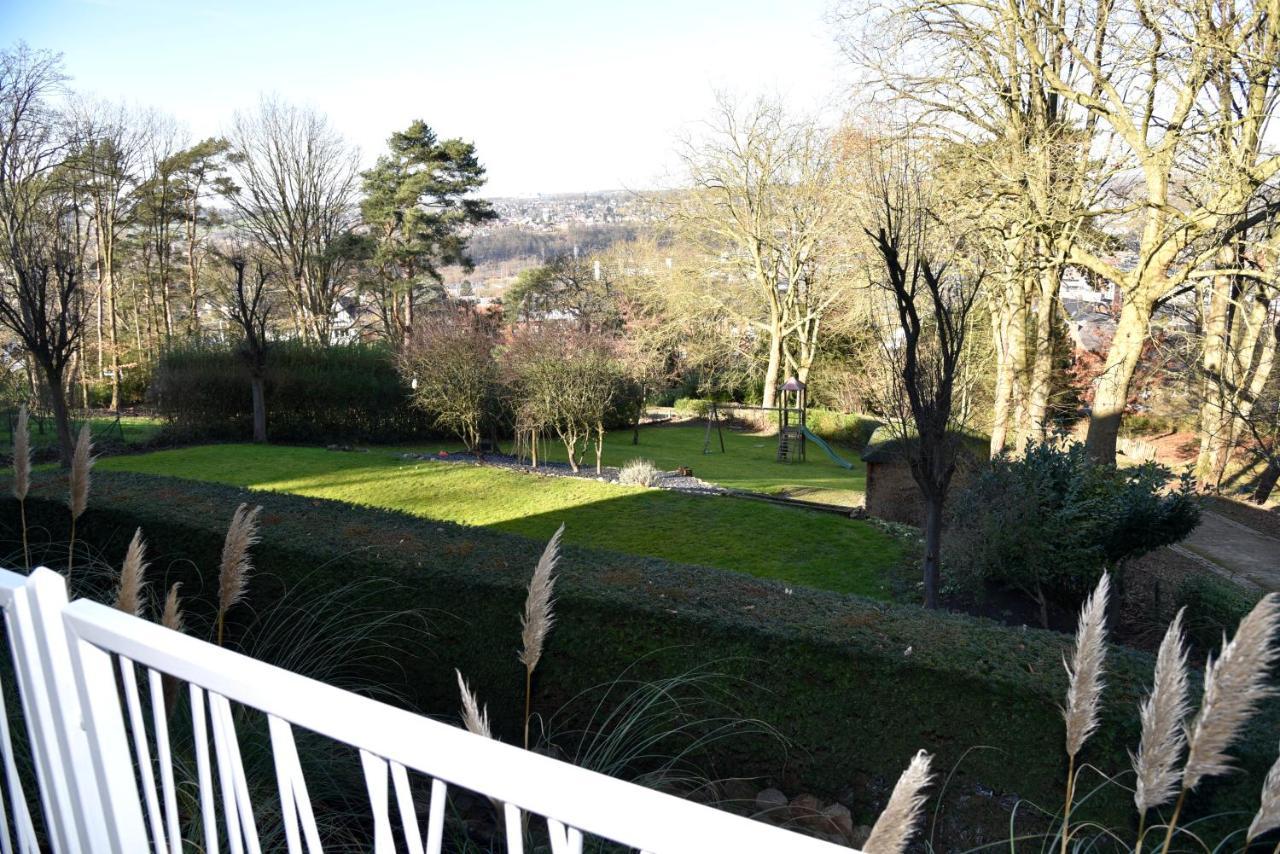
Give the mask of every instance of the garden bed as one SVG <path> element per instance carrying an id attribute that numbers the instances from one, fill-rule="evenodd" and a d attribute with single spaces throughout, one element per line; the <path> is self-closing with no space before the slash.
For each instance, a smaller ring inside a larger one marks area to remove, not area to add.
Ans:
<path id="1" fill-rule="evenodd" d="M 556 709 L 579 692 L 620 677 L 659 678 L 710 666 L 733 680 L 734 714 L 775 725 L 791 749 L 729 747 L 714 756 L 714 767 L 727 776 L 752 777 L 848 802 L 861 821 L 874 814 L 879 798 L 917 748 L 935 750 L 940 771 L 956 770 L 943 799 L 948 820 L 997 841 L 1006 830 L 985 812 L 994 798 L 1030 798 L 1053 809 L 1065 771 L 1061 715 L 1067 636 L 1033 630 L 1013 630 L 985 621 L 762 581 L 734 573 L 567 546 L 557 587 L 557 619 L 537 681 L 535 708 Z M 105 472 L 95 475 L 93 500 L 77 531 L 105 556 L 119 559 L 135 527 L 142 526 L 151 548 L 153 583 L 180 581 L 195 619 L 209 618 L 224 527 L 236 503 L 263 504 L 263 531 L 249 605 L 263 609 L 285 588 L 302 584 L 318 587 L 358 576 L 386 583 L 386 607 L 421 606 L 431 621 L 431 639 L 397 661 L 394 677 L 410 690 L 413 707 L 432 714 L 456 715 L 455 667 L 462 669 L 489 706 L 501 738 L 516 739 L 523 684 L 516 655 L 523 590 L 542 544 L 519 537 L 326 501 L 164 478 Z M 1112 774 L 1124 774 L 1137 739 L 1136 705 L 1150 677 L 1152 659 L 1147 655 L 1114 648 L 1109 655 L 1103 724 L 1085 750 L 1085 760 Z M 1193 800 L 1194 815 L 1254 808 L 1261 775 L 1273 757 L 1277 708 L 1235 751 L 1245 772 L 1208 782 Z M 41 473 L 27 507 L 32 530 L 51 542 L 66 541 L 66 517 L 62 479 Z M 15 503 L 9 498 L 0 512 L 11 548 L 17 539 Z M 1124 817 L 1127 798 L 1116 796 L 1098 808 Z M 422 591 L 418 601 L 406 601 L 405 589 Z"/>

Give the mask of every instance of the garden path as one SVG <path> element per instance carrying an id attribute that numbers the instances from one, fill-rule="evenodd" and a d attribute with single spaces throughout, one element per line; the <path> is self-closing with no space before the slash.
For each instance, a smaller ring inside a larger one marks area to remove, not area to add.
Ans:
<path id="1" fill-rule="evenodd" d="M 1280 591 L 1280 540 L 1212 511 L 1204 510 L 1201 515 L 1201 522 L 1188 538 L 1176 546 L 1175 550 L 1210 562 L 1225 575 L 1247 586 L 1256 587 L 1266 591 Z"/>

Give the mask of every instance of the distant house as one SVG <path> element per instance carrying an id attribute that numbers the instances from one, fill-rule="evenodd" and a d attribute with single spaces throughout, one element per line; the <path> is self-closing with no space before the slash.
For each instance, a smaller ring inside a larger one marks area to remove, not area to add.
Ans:
<path id="1" fill-rule="evenodd" d="M 866 470 L 865 509 L 869 515 L 889 521 L 920 527 L 923 523 L 924 514 L 920 493 L 911 472 L 906 453 L 908 440 L 894 436 L 883 426 L 875 432 L 861 454 Z M 964 445 L 952 485 L 952 495 L 962 489 L 976 468 L 986 456 L 986 443 L 982 437 L 964 436 Z"/>

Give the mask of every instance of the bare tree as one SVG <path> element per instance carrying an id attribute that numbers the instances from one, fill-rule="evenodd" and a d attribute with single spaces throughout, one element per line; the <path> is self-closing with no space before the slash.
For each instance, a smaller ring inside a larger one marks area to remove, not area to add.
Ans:
<path id="1" fill-rule="evenodd" d="M 335 305 L 348 288 L 343 242 L 355 221 L 355 194 L 358 183 L 358 155 L 320 113 L 265 97 L 254 112 L 237 114 L 229 139 L 237 189 L 228 196 L 244 228 L 266 249 L 281 272 L 300 332 L 311 341 L 328 344 L 332 337 Z"/>
<path id="2" fill-rule="evenodd" d="M 938 607 L 941 539 L 944 505 L 957 467 L 963 434 L 954 405 L 954 395 L 964 353 L 971 312 L 986 273 L 980 268 L 967 268 L 964 245 L 946 232 L 933 208 L 929 183 L 909 140 L 887 146 L 871 156 L 868 171 L 868 204 L 863 229 L 880 261 L 881 274 L 872 277 L 888 294 L 894 320 L 883 340 L 885 352 L 897 375 L 888 399 L 880 407 L 891 423 L 923 500 L 925 551 L 923 565 L 925 606 Z"/>
<path id="3" fill-rule="evenodd" d="M 763 404 L 773 407 L 780 372 L 791 367 L 803 381 L 816 355 L 817 336 L 822 318 L 839 290 L 839 279 L 831 275 L 827 245 L 834 235 L 844 197 L 831 178 L 835 160 L 829 138 L 813 121 L 791 119 L 779 103 L 760 100 L 745 110 L 723 95 L 707 138 L 686 141 L 680 154 L 693 189 L 686 193 L 674 216 L 690 237 L 704 245 L 713 269 L 704 279 L 703 304 L 714 313 L 729 311 L 764 338 L 767 354 L 763 377 Z"/>
<path id="4" fill-rule="evenodd" d="M 240 248 L 224 256 L 232 278 L 221 287 L 224 313 L 237 329 L 240 339 L 237 350 L 249 371 L 251 385 L 253 421 L 253 442 L 264 443 L 268 442 L 265 383 L 269 345 L 267 334 L 269 317 L 273 306 L 267 286 L 271 274 L 267 265 L 261 258 L 251 258 L 246 249 Z M 253 268 L 252 279 L 245 280 L 251 263 Z"/>
<path id="5" fill-rule="evenodd" d="M 71 463 L 72 440 L 66 394 L 67 370 L 83 327 L 78 298 L 81 282 L 83 245 L 76 241 L 74 200 L 58 176 L 69 146 L 62 118 L 50 107 L 49 98 L 63 81 L 60 56 L 21 45 L 0 54 L 0 225 L 4 240 L 3 269 L 0 273 L 0 322 L 15 334 L 37 367 L 46 387 L 57 430 L 60 460 L 65 468 Z"/>

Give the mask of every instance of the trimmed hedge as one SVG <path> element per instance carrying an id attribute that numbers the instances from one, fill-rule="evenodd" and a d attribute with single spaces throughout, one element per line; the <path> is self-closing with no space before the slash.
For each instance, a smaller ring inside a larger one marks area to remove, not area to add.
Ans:
<path id="1" fill-rule="evenodd" d="M 356 344 L 322 347 L 297 341 L 275 342 L 269 352 L 266 382 L 267 428 L 271 441 L 301 443 L 358 442 L 398 442 L 434 436 L 429 418 L 411 406 L 410 390 L 397 371 L 392 353 L 383 346 Z M 181 441 L 215 440 L 248 441 L 252 436 L 252 402 L 248 369 L 233 347 L 202 346 L 172 349 L 162 355 L 155 369 L 152 392 L 158 410 L 168 421 L 166 437 Z"/>
<path id="2" fill-rule="evenodd" d="M 727 775 L 772 777 L 789 790 L 847 797 L 854 781 L 892 781 L 919 747 L 937 753 L 936 767 L 945 773 L 964 760 L 946 792 L 949 806 L 973 801 L 973 784 L 1029 798 L 1052 809 L 1061 797 L 1065 768 L 1061 707 L 1068 636 L 1036 630 L 1014 630 L 986 621 L 783 585 L 710 569 L 567 546 L 557 586 L 557 621 L 536 679 L 536 709 L 550 712 L 581 690 L 615 679 L 629 667 L 633 678 L 667 677 L 707 663 L 750 681 L 735 690 L 738 714 L 774 724 L 794 745 L 784 764 L 778 755 L 735 750 L 716 759 Z M 387 607 L 419 605 L 432 621 L 432 638 L 418 657 L 400 662 L 415 707 L 429 713 L 456 716 L 457 696 L 453 668 L 460 668 L 489 707 L 500 737 L 516 742 L 522 699 L 522 670 L 516 658 L 525 585 L 543 544 L 512 536 L 333 502 L 134 474 L 96 473 L 90 508 L 77 525 L 77 535 L 118 561 L 135 527 L 144 528 L 155 582 L 181 580 L 187 608 L 207 618 L 216 592 L 216 567 L 227 520 L 237 503 L 248 500 L 265 507 L 249 600 L 262 603 L 305 576 L 313 584 L 361 576 L 389 579 Z M 1084 760 L 1114 775 L 1128 771 L 1126 748 L 1137 749 L 1136 705 L 1153 668 L 1150 655 L 1116 648 L 1110 654 L 1102 726 L 1086 747 Z M 1231 809 L 1254 810 L 1262 776 L 1274 753 L 1278 707 L 1235 751 L 1247 773 L 1207 782 L 1191 801 L 1191 812 L 1200 815 Z M 31 527 L 55 542 L 67 536 L 63 483 L 54 474 L 40 473 L 26 508 Z M 1133 812 L 1120 790 L 1097 805 L 1116 821 Z M 11 545 L 17 540 L 15 501 L 5 497 L 0 522 Z M 990 810 L 980 818 L 997 840 L 1008 828 Z M 421 590 L 419 603 L 403 602 L 403 585 Z"/>

